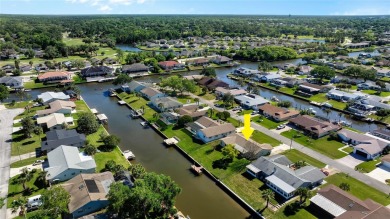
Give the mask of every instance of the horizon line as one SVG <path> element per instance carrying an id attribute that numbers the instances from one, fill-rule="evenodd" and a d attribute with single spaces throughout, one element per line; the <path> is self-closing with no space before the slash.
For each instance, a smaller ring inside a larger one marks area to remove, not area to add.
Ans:
<path id="1" fill-rule="evenodd" d="M 124 15 L 130 16 L 145 15 L 173 15 L 178 16 L 176 15 L 183 16 L 286 16 L 290 17 L 297 16 L 312 16 L 333 17 L 350 17 L 363 16 L 367 17 L 372 16 L 376 17 L 381 16 L 390 16 L 390 14 L 376 15 L 368 15 L 364 14 L 360 15 L 325 15 L 303 14 L 156 14 L 158 13 L 154 14 L 153 13 L 149 14 L 16 14 L 18 13 L 12 14 L 0 13 L 0 16 L 5 15 L 11 15 L 32 16 L 83 16 L 94 16 L 99 15 L 103 16 Z"/>

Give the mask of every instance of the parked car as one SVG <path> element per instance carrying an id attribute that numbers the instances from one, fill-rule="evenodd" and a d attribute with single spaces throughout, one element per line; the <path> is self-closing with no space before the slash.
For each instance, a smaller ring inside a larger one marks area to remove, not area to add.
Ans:
<path id="1" fill-rule="evenodd" d="M 33 166 L 41 164 L 45 161 L 43 160 L 36 160 L 33 164 Z"/>
<path id="2" fill-rule="evenodd" d="M 279 130 L 285 128 L 285 125 L 282 124 L 282 125 L 277 126 L 277 130 Z"/>

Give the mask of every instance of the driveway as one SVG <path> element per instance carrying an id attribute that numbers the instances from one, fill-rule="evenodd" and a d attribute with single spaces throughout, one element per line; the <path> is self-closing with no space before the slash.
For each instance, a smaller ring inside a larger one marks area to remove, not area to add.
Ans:
<path id="1" fill-rule="evenodd" d="M 356 166 L 366 161 L 365 160 L 363 157 L 362 157 L 358 155 L 352 153 L 352 154 L 346 156 L 340 159 L 336 160 L 338 162 L 344 165 L 354 169 L 355 167 Z"/>
<path id="2" fill-rule="evenodd" d="M 382 165 L 381 165 L 369 173 L 365 174 L 375 179 L 384 183 L 386 183 L 385 181 L 386 179 L 390 179 L 390 170 L 389 168 Z"/>
<path id="3" fill-rule="evenodd" d="M 26 167 L 31 171 L 32 169 L 43 170 L 42 165 L 43 164 L 33 166 L 32 164 L 30 165 L 29 165 L 17 168 L 10 168 L 10 178 L 14 177 L 15 176 L 20 174 L 22 169 Z"/>
<path id="4" fill-rule="evenodd" d="M 0 125 L 1 129 L 0 134 L 0 196 L 5 197 L 8 193 L 8 184 L 10 173 L 10 169 L 11 147 L 12 133 L 13 121 L 14 117 L 23 112 L 25 109 L 6 109 L 2 108 L 0 111 Z M 0 218 L 6 218 L 6 205 L 0 209 Z"/>

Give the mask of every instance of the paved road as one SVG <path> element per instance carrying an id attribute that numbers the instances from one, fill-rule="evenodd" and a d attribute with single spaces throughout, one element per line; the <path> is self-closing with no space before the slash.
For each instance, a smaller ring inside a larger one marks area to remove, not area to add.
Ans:
<path id="1" fill-rule="evenodd" d="M 359 180 L 370 186 L 375 188 L 385 193 L 386 194 L 390 194 L 390 186 L 383 183 L 364 174 L 354 170 L 354 168 L 349 167 L 342 163 L 336 160 L 334 160 L 322 154 L 300 144 L 294 141 L 292 141 L 291 147 L 318 160 L 326 164 Z M 291 145 L 291 139 L 287 138 L 268 129 L 256 123 L 252 122 L 251 124 L 253 128 L 261 132 L 278 140 L 287 145 Z M 219 111 L 223 111 L 223 109 L 214 106 L 213 101 L 209 101 L 197 96 L 190 94 L 194 99 L 195 97 L 199 98 L 200 102 L 208 105 Z M 232 117 L 239 120 L 243 123 L 243 116 L 239 116 L 234 112 L 230 110 Z"/>
<path id="2" fill-rule="evenodd" d="M 12 132 L 13 122 L 13 118 L 24 111 L 23 109 L 11 109 L 13 110 L 6 109 L 2 109 L 0 112 L 0 196 L 5 197 L 8 193 L 8 183 L 10 174 L 10 170 L 11 146 Z M 0 211 L 0 218 L 6 218 L 6 205 Z"/>

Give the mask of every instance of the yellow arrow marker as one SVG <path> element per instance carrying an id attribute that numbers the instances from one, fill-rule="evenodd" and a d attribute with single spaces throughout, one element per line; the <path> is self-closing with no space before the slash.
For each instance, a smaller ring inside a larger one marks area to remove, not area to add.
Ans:
<path id="1" fill-rule="evenodd" d="M 242 129 L 242 133 L 244 136 L 246 140 L 248 140 L 252 134 L 254 130 L 255 129 L 251 128 L 250 118 L 250 114 L 244 114 L 244 128 Z"/>

